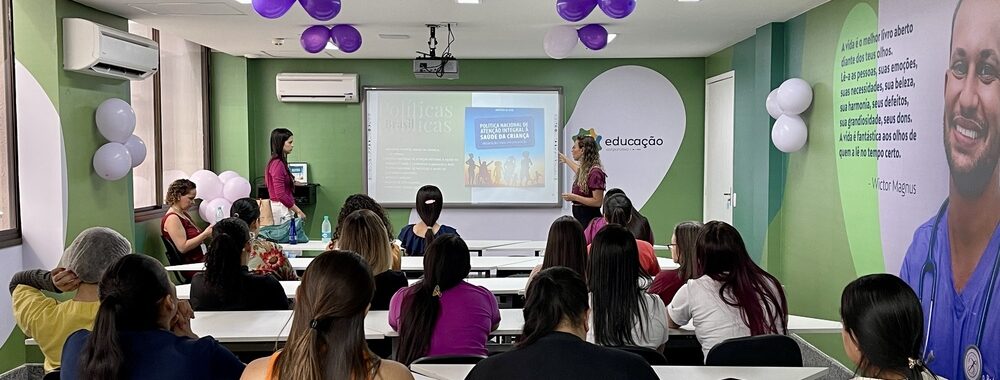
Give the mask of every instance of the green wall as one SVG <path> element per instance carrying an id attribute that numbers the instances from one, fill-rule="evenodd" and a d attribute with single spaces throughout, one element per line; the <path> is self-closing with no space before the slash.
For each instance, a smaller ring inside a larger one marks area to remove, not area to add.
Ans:
<path id="1" fill-rule="evenodd" d="M 383 85 L 436 86 L 563 86 L 565 116 L 567 120 L 584 88 L 593 78 L 607 70 L 622 65 L 639 65 L 648 67 L 662 74 L 676 86 L 685 104 L 687 123 L 685 135 L 673 165 L 642 211 L 650 220 L 658 239 L 667 240 L 674 224 L 683 220 L 700 219 L 702 215 L 704 94 L 705 59 L 701 58 L 675 59 L 555 60 L 462 60 L 461 79 L 453 81 L 414 79 L 409 60 L 343 60 L 321 59 L 281 60 L 247 60 L 213 53 L 213 63 L 219 65 L 213 71 L 213 99 L 224 98 L 225 105 L 213 107 L 213 141 L 221 141 L 213 153 L 216 171 L 242 169 L 242 157 L 247 151 L 247 146 L 236 143 L 249 138 L 251 155 L 250 178 L 261 176 L 269 157 L 268 138 L 271 130 L 279 127 L 290 128 L 296 135 L 296 148 L 289 159 L 310 163 L 310 180 L 320 184 L 318 205 L 304 208 L 311 217 L 308 221 L 309 233 L 318 235 L 322 215 L 336 216 L 345 196 L 363 191 L 363 137 L 361 104 L 328 104 L 280 103 L 275 96 L 275 75 L 282 72 L 343 72 L 358 73 L 361 86 Z M 393 226 L 406 225 L 409 210 L 390 210 Z M 248 91 L 246 109 L 240 107 L 244 84 Z M 248 120 L 249 131 L 241 130 L 244 120 Z M 241 71 L 245 65 L 247 74 L 244 81 Z"/>
<path id="2" fill-rule="evenodd" d="M 760 133 L 769 131 L 772 120 L 759 117 L 764 110 L 764 101 L 769 91 L 777 86 L 773 80 L 762 80 L 759 73 L 766 71 L 784 78 L 801 77 L 813 85 L 814 98 L 812 107 L 802 115 L 810 131 L 807 145 L 799 152 L 784 155 L 770 146 L 766 151 L 755 145 L 752 152 L 743 152 L 737 147 L 735 167 L 746 166 L 746 156 L 759 157 L 767 152 L 769 171 L 766 184 L 767 208 L 747 210 L 743 215 L 737 213 L 736 222 L 751 246 L 757 238 L 767 255 L 767 270 L 778 276 L 785 285 L 790 311 L 794 314 L 837 320 L 841 291 L 846 284 L 857 277 L 848 242 L 838 183 L 833 134 L 823 132 L 833 127 L 833 70 L 838 37 L 847 14 L 857 3 L 867 3 L 878 10 L 878 0 L 834 0 L 781 24 L 784 29 L 784 37 L 779 40 L 761 30 L 754 36 L 707 58 L 706 75 L 710 76 L 731 70 L 736 70 L 736 141 L 740 141 L 747 129 Z M 831 334 L 806 336 L 814 344 L 850 367 L 851 363 L 843 352 L 840 336 Z M 735 188 L 759 188 L 763 179 L 734 175 Z M 752 220 L 753 231 L 759 231 L 759 220 L 768 220 L 765 237 L 755 234 L 747 238 L 745 228 L 748 220 Z M 763 54 L 760 50 L 781 45 L 783 56 Z M 762 55 L 773 58 L 769 63 Z"/>
<path id="3" fill-rule="evenodd" d="M 106 226 L 114 229 L 134 242 L 131 176 L 117 181 L 104 181 L 91 168 L 93 154 L 105 141 L 94 125 L 94 111 L 99 103 L 109 98 L 129 99 L 129 85 L 127 81 L 107 79 L 64 71 L 62 67 L 62 19 L 69 17 L 85 18 L 115 28 L 127 30 L 127 20 L 66 0 L 12 0 L 13 19 L 14 56 L 39 82 L 60 114 L 67 166 L 68 214 L 66 245 L 84 229 L 94 226 Z M 37 349 L 24 347 L 24 334 L 15 328 L 0 349 L 0 373 L 23 363 L 26 358 L 33 360 L 40 357 Z M 30 120 L 20 120 L 19 128 L 31 128 Z"/>

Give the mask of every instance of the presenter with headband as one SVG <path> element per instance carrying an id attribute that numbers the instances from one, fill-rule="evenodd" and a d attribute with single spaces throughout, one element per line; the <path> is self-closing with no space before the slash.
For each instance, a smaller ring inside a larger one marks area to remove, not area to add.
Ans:
<path id="1" fill-rule="evenodd" d="M 918 293 L 924 311 L 925 337 L 923 359 L 935 374 L 950 379 L 1000 379 L 1000 249 L 1000 178 L 997 173 L 1000 156 L 1000 0 L 961 0 L 958 5 L 953 18 L 949 65 L 945 74 L 943 132 L 944 149 L 950 172 L 949 197 L 944 200 L 937 213 L 917 229 L 903 263 L 900 276 Z"/>

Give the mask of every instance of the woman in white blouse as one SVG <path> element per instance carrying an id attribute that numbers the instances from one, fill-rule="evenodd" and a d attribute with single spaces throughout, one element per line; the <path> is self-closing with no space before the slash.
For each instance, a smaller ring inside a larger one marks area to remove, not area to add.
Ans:
<path id="1" fill-rule="evenodd" d="M 591 245 L 587 277 L 591 300 L 591 328 L 587 335 L 588 341 L 607 346 L 638 346 L 656 349 L 667 341 L 669 334 L 665 305 L 659 297 L 646 293 L 643 284 L 650 284 L 650 277 L 641 269 L 636 241 L 631 232 L 619 225 L 612 224 L 603 228 L 595 237 Z"/>
<path id="2" fill-rule="evenodd" d="M 726 222 L 713 221 L 706 224 L 700 232 L 696 245 L 696 260 L 700 273 L 680 288 L 667 308 L 672 328 L 692 322 L 704 356 L 718 343 L 731 338 L 770 334 L 786 334 L 788 317 L 786 300 L 779 281 L 753 262 L 738 231 Z"/>

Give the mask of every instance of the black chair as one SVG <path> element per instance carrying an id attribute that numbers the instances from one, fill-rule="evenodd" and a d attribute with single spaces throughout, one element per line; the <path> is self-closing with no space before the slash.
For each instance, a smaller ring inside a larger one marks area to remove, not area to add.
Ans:
<path id="1" fill-rule="evenodd" d="M 802 367 L 802 356 L 799 346 L 791 337 L 783 335 L 763 335 L 728 339 L 718 344 L 709 351 L 705 362 L 706 366 L 733 366 L 756 367 Z"/>
<path id="2" fill-rule="evenodd" d="M 53 371 L 48 373 L 43 376 L 42 380 L 59 380 L 60 378 L 60 369 L 57 369 Z"/>
<path id="3" fill-rule="evenodd" d="M 180 265 L 184 264 L 181 258 L 181 254 L 174 244 L 171 240 L 165 237 L 161 236 L 161 239 L 165 247 L 165 254 L 168 262 L 171 266 L 176 265 Z M 176 276 L 181 284 L 185 284 L 189 282 L 189 279 L 181 273 L 178 272 Z"/>
<path id="4" fill-rule="evenodd" d="M 438 356 L 431 356 L 418 358 L 411 363 L 411 365 L 418 364 L 470 364 L 475 365 L 487 356 L 471 355 L 440 355 Z"/>
<path id="5" fill-rule="evenodd" d="M 659 352 L 655 350 L 644 347 L 634 346 L 619 346 L 617 347 L 610 347 L 617 349 L 639 355 L 641 357 L 650 365 L 667 365 L 669 364 L 666 358 Z"/>

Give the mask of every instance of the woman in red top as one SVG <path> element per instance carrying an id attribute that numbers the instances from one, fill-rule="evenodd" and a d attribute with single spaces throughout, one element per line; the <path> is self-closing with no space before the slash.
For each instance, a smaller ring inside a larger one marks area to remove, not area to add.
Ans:
<path id="1" fill-rule="evenodd" d="M 290 218 L 293 211 L 300 220 L 306 218 L 306 214 L 296 205 L 293 195 L 294 185 L 293 177 L 288 166 L 287 156 L 291 153 L 294 147 L 294 137 L 290 130 L 282 128 L 272 130 L 270 140 L 271 158 L 266 168 L 265 179 L 268 194 L 272 202 L 272 211 L 276 224 Z"/>
<path id="2" fill-rule="evenodd" d="M 167 191 L 165 202 L 170 207 L 161 220 L 161 236 L 171 241 L 181 255 L 182 263 L 197 263 L 204 262 L 204 250 L 203 243 L 212 233 L 212 226 L 207 227 L 203 232 L 194 224 L 191 217 L 187 212 L 194 204 L 194 200 L 197 195 L 196 185 L 191 181 L 186 179 L 180 179 L 172 182 Z M 193 276 L 194 272 L 182 274 L 189 279 Z"/>
<path id="3" fill-rule="evenodd" d="M 671 251 L 672 260 L 679 265 L 678 269 L 663 270 L 656 275 L 647 293 L 658 295 L 663 300 L 665 304 L 669 304 L 680 287 L 690 279 L 701 277 L 701 270 L 697 266 L 696 251 L 695 247 L 698 236 L 703 226 L 700 222 L 686 221 L 675 226 L 669 247 Z"/>
<path id="4" fill-rule="evenodd" d="M 573 203 L 573 216 L 584 226 L 588 226 L 591 220 L 602 215 L 600 209 L 603 204 L 606 185 L 606 175 L 602 168 L 597 144 L 592 136 L 583 136 L 576 139 L 571 151 L 572 159 L 561 153 L 559 155 L 561 161 L 566 164 L 576 173 L 575 180 L 570 193 L 563 193 L 562 198 Z"/>

